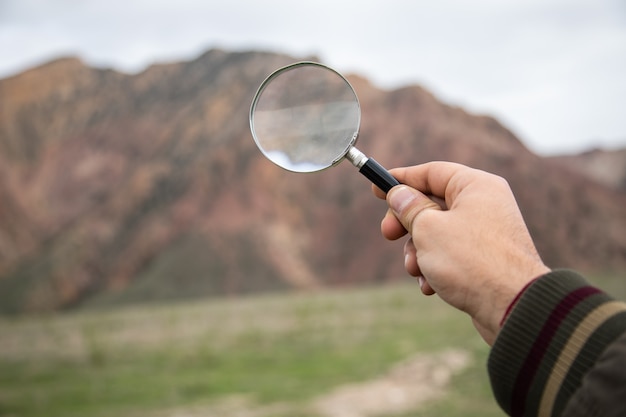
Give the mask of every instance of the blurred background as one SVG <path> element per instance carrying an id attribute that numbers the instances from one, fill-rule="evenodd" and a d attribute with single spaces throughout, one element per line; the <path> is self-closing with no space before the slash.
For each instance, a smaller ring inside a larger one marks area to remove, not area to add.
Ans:
<path id="1" fill-rule="evenodd" d="M 310 176 L 282 171 L 261 156 L 248 130 L 248 110 L 258 84 L 276 68 L 303 59 L 323 61 L 347 75 L 360 98 L 363 115 L 358 147 L 388 167 L 440 160 L 460 162 L 504 176 L 512 186 L 542 257 L 549 266 L 576 268 L 621 298 L 626 295 L 626 117 L 626 5 L 619 0 L 529 1 L 361 1 L 297 3 L 282 0 L 213 2 L 191 1 L 0 0 L 0 415 L 98 415 L 341 416 L 502 415 L 492 401 L 484 366 L 487 350 L 467 319 L 409 285 L 402 264 L 401 242 L 386 242 L 378 230 L 386 205 L 371 196 L 369 183 L 346 164 Z"/>
<path id="2" fill-rule="evenodd" d="M 515 132 L 533 151 L 546 154 L 579 152 L 595 146 L 620 147 L 626 143 L 622 113 L 625 104 L 626 88 L 622 75 L 625 71 L 626 5 L 620 0 L 592 0 L 512 1 L 505 4 L 491 0 L 478 0 L 469 4 L 459 0 L 446 0 L 433 4 L 423 1 L 322 1 L 297 5 L 286 0 L 259 2 L 236 0 L 229 2 L 115 0 L 104 3 L 93 0 L 3 0 L 0 5 L 0 43 L 3 52 L 0 74 L 6 76 L 61 55 L 77 55 L 91 65 L 135 73 L 156 62 L 190 60 L 208 49 L 217 47 L 229 50 L 258 49 L 289 53 L 297 56 L 313 54 L 342 71 L 359 72 L 381 87 L 388 88 L 419 83 L 446 101 L 477 112 L 494 114 Z"/>

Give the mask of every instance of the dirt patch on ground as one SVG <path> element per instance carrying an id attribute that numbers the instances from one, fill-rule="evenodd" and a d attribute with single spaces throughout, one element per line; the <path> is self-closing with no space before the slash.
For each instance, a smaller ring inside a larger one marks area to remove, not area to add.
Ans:
<path id="1" fill-rule="evenodd" d="M 319 414 L 325 417 L 368 417 L 388 413 L 398 413 L 413 410 L 425 402 L 442 396 L 452 377 L 470 364 L 472 358 L 468 352 L 461 350 L 447 350 L 436 354 L 419 354 L 393 367 L 387 374 L 372 380 L 340 387 L 315 401 L 314 407 Z"/>

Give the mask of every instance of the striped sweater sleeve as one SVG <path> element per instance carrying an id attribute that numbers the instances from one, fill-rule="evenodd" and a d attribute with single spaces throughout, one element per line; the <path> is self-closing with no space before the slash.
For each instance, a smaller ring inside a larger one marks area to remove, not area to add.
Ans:
<path id="1" fill-rule="evenodd" d="M 489 356 L 488 369 L 494 394 L 502 409 L 511 416 L 561 416 L 571 400 L 576 397 L 585 377 L 599 362 L 605 350 L 626 334 L 626 304 L 615 300 L 590 284 L 582 276 L 570 271 L 560 270 L 549 273 L 532 283 L 524 292 L 506 320 Z M 626 377 L 626 371 L 622 368 L 614 371 L 624 384 Z"/>

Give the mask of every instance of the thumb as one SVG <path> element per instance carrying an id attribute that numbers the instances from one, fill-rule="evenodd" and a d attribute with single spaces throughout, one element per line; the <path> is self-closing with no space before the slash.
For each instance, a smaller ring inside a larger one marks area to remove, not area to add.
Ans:
<path id="1" fill-rule="evenodd" d="M 388 193 L 386 199 L 391 210 L 395 216 L 410 234 L 412 233 L 414 221 L 424 210 L 431 209 L 435 209 L 440 210 L 441 208 L 438 204 L 419 191 L 406 185 L 400 185 L 392 188 Z"/>

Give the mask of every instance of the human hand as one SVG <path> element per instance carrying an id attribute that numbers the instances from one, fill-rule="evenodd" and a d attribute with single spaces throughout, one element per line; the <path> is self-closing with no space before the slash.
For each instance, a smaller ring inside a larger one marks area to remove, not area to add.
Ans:
<path id="1" fill-rule="evenodd" d="M 390 170 L 391 174 L 402 184 L 391 189 L 387 195 L 374 186 L 374 193 L 380 198 L 386 198 L 390 208 L 380 224 L 383 237 L 394 241 L 409 233 L 411 237 L 404 246 L 405 266 L 408 273 L 418 278 L 423 293 L 428 295 L 436 293 L 446 302 L 470 315 L 478 331 L 488 344 L 492 345 L 500 329 L 500 322 L 508 307 L 520 291 L 533 279 L 550 271 L 539 256 L 508 184 L 503 178 L 458 164 L 443 162 L 433 162 L 427 164 Z"/>

